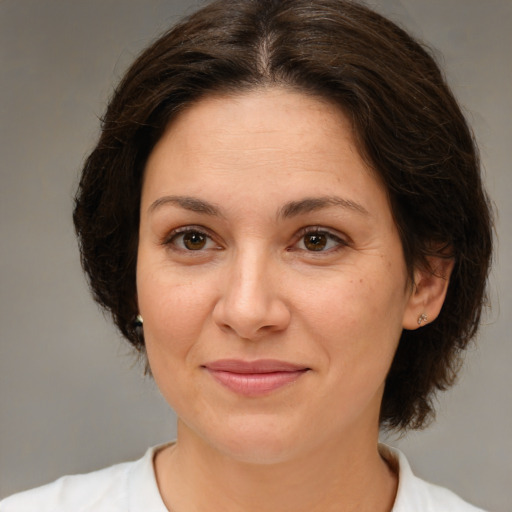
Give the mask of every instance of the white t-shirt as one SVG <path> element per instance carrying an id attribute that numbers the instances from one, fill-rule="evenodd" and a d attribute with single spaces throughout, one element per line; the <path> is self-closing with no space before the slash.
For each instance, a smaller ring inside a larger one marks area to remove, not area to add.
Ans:
<path id="1" fill-rule="evenodd" d="M 14 495 L 0 502 L 0 512 L 146 512 L 168 512 L 162 500 L 157 486 L 153 463 L 154 454 L 160 447 L 148 449 L 144 457 L 134 462 L 123 463 L 87 474 L 62 477 L 53 483 Z M 414 476 L 404 455 L 400 451 L 380 444 L 380 453 L 399 471 L 399 487 L 392 512 L 483 512 L 482 510 L 468 504 L 449 490 L 426 482 Z"/>

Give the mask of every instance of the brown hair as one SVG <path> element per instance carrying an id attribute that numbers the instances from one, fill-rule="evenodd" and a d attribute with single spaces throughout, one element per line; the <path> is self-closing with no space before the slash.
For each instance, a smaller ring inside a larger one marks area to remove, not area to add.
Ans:
<path id="1" fill-rule="evenodd" d="M 329 100 L 350 117 L 361 153 L 387 187 L 409 271 L 418 265 L 427 265 L 427 257 L 433 254 L 454 257 L 455 265 L 444 306 L 437 320 L 415 331 L 403 331 L 386 383 L 381 412 L 381 426 L 401 429 L 422 427 L 432 412 L 432 396 L 453 383 L 460 363 L 460 354 L 477 331 L 481 314 L 492 247 L 491 213 L 481 182 L 477 150 L 463 114 L 429 52 L 396 25 L 358 3 L 345 0 L 218 0 L 202 8 L 166 33 L 140 55 L 116 89 L 103 120 L 100 140 L 85 164 L 76 199 L 74 221 L 79 240 L 83 265 L 95 298 L 111 315 L 124 336 L 141 351 L 145 341 L 133 322 L 137 312 L 135 274 L 137 251 L 141 182 L 147 157 L 169 122 L 181 110 L 211 92 L 235 93 L 257 87 L 277 85 L 288 87 Z"/>

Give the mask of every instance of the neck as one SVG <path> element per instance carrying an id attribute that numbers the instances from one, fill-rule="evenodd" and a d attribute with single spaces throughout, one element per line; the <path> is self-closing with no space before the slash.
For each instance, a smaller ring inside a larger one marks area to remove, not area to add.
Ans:
<path id="1" fill-rule="evenodd" d="M 156 454 L 155 463 L 158 484 L 165 504 L 173 512 L 197 512 L 206 510 L 228 512 L 281 512 L 285 511 L 304 512 L 352 512 L 388 512 L 392 509 L 397 487 L 397 478 L 378 453 L 378 431 L 370 444 L 366 437 L 362 442 L 360 433 L 354 439 L 346 438 L 330 445 L 319 445 L 306 452 L 288 460 L 271 464 L 257 464 L 236 460 L 207 445 L 197 436 L 183 425 L 178 425 L 178 443 Z"/>

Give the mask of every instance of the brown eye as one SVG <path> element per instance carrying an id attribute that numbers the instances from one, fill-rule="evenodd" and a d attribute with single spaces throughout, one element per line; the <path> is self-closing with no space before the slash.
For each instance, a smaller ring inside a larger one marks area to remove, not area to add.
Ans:
<path id="1" fill-rule="evenodd" d="M 207 237 L 203 234 L 199 232 L 188 232 L 183 235 L 183 244 L 187 249 L 192 251 L 197 250 L 202 250 L 205 246 L 207 241 Z"/>
<path id="2" fill-rule="evenodd" d="M 327 245 L 328 239 L 326 234 L 322 233 L 310 233 L 305 235 L 303 239 L 305 248 L 310 251 L 320 251 L 324 250 Z"/>
<path id="3" fill-rule="evenodd" d="M 314 227 L 303 228 L 297 243 L 293 245 L 293 248 L 301 251 L 331 254 L 348 246 L 347 242 L 343 239 L 330 231 Z"/>

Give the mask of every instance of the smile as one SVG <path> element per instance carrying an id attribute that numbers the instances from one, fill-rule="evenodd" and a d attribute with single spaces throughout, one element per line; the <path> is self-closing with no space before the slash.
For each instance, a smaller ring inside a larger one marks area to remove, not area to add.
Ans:
<path id="1" fill-rule="evenodd" d="M 272 360 L 262 360 L 250 362 L 239 360 L 219 360 L 203 366 L 217 382 L 234 392 L 241 395 L 254 397 L 265 395 L 282 387 L 294 382 L 307 372 L 309 368 L 282 361 Z"/>

